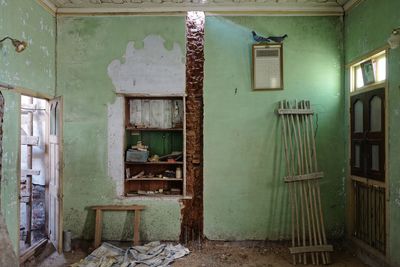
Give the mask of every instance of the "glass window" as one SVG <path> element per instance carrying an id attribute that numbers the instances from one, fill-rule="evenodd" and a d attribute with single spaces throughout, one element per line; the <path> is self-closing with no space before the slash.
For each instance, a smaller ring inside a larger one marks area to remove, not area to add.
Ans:
<path id="1" fill-rule="evenodd" d="M 379 146 L 377 145 L 372 145 L 371 148 L 371 153 L 372 159 L 371 170 L 375 171 L 379 171 Z"/>
<path id="2" fill-rule="evenodd" d="M 386 64 L 386 51 L 383 51 L 373 56 L 368 58 L 367 58 L 351 66 L 351 73 L 350 77 L 351 85 L 351 89 L 350 87 L 351 92 L 364 88 L 364 86 L 367 86 L 364 82 L 363 75 L 362 66 L 361 68 L 362 63 L 367 62 L 365 61 L 371 60 L 372 62 L 375 80 L 373 83 L 369 83 L 368 86 L 376 84 L 376 83 L 380 83 L 385 81 L 387 77 Z"/>
<path id="3" fill-rule="evenodd" d="M 363 126 L 363 104 L 361 100 L 359 100 L 355 102 L 354 107 L 354 133 L 361 133 L 364 131 Z"/>
<path id="4" fill-rule="evenodd" d="M 371 99 L 370 104 L 370 131 L 373 132 L 381 132 L 382 126 L 381 120 L 382 114 L 382 102 L 380 97 L 379 96 L 375 96 Z"/>

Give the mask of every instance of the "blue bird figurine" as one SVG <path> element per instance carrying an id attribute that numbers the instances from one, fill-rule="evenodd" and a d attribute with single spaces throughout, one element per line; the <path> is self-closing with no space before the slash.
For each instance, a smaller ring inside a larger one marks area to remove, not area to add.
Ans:
<path id="1" fill-rule="evenodd" d="M 257 35 L 255 31 L 252 31 L 252 33 L 254 41 L 259 42 L 272 42 L 281 43 L 288 35 L 286 34 L 282 36 L 274 36 L 264 37 Z"/>

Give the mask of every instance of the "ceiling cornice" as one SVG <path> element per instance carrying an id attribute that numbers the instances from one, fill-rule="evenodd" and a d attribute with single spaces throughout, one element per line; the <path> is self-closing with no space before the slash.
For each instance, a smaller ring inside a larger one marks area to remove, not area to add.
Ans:
<path id="1" fill-rule="evenodd" d="M 291 15 L 306 16 L 341 16 L 343 13 L 342 9 L 338 7 L 332 8 L 295 8 L 291 7 L 283 8 L 264 8 L 248 6 L 244 6 L 239 10 L 233 7 L 207 7 L 194 6 L 190 7 L 183 7 L 179 8 L 175 7 L 170 7 L 156 8 L 152 7 L 144 8 L 146 7 L 138 8 L 88 8 L 57 8 L 57 14 L 65 16 L 66 15 L 139 15 L 148 13 L 161 15 L 164 13 L 176 13 L 174 14 L 184 13 L 188 11 L 200 10 L 208 13 L 228 15 L 277 15 L 287 16 Z"/>
<path id="2" fill-rule="evenodd" d="M 91 16 L 96 15 L 100 16 L 111 15 L 164 15 L 168 16 L 173 15 L 184 15 L 188 11 L 198 10 L 205 11 L 209 15 L 240 16 L 240 15 L 255 16 L 261 16 L 265 15 L 274 16 L 339 16 L 343 15 L 343 10 L 341 6 L 327 5 L 310 5 L 288 4 L 260 3 L 256 2 L 250 3 L 237 3 L 199 4 L 191 3 L 187 4 L 181 3 L 146 4 L 144 3 L 136 6 L 122 7 L 57 7 L 54 3 L 49 0 L 36 0 L 41 5 L 53 15 L 70 16 Z M 350 2 L 358 2 L 361 0 L 350 0 Z"/>
<path id="3" fill-rule="evenodd" d="M 53 3 L 48 0 L 36 0 L 39 5 L 40 5 L 51 14 L 51 15 L 56 16 L 57 12 L 57 8 Z"/>
<path id="4" fill-rule="evenodd" d="M 355 7 L 364 1 L 365 0 L 349 0 L 349 1 L 345 3 L 343 7 L 344 7 L 345 12 L 348 12 Z"/>

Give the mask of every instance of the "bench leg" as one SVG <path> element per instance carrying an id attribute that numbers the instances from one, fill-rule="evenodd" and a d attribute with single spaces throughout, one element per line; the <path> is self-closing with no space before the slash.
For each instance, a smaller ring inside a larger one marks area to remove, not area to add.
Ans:
<path id="1" fill-rule="evenodd" d="M 140 210 L 135 210 L 134 217 L 134 246 L 136 246 L 140 245 L 139 226 L 140 228 Z"/>
<path id="2" fill-rule="evenodd" d="M 95 229 L 95 233 L 94 246 L 95 248 L 99 247 L 101 243 L 102 229 L 102 210 L 98 209 L 96 209 L 96 214 Z"/>

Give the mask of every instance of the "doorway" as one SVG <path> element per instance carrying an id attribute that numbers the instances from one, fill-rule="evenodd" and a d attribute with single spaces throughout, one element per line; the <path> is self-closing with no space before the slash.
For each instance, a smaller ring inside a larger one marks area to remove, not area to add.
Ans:
<path id="1" fill-rule="evenodd" d="M 386 208 L 385 161 L 385 88 L 379 88 L 369 91 L 351 96 L 351 169 L 354 204 L 354 224 L 353 235 L 360 240 L 382 253 L 385 254 L 386 250 Z"/>
<path id="2" fill-rule="evenodd" d="M 46 244 L 49 240 L 53 242 L 56 249 L 61 250 L 59 237 L 60 225 L 60 199 L 62 195 L 60 189 L 60 148 L 59 150 L 61 128 L 59 126 L 61 120 L 60 104 L 60 100 L 49 100 L 29 96 L 21 95 L 21 118 L 20 122 L 21 126 L 20 153 L 20 210 L 19 229 L 20 231 L 19 250 L 21 258 L 25 258 L 40 246 Z"/>
<path id="3" fill-rule="evenodd" d="M 352 240 L 362 249 L 383 260 L 387 254 L 388 229 L 387 224 L 388 208 L 388 187 L 387 164 L 388 154 L 387 131 L 388 127 L 387 116 L 387 51 L 383 50 L 368 57 L 350 66 L 350 129 L 349 133 L 350 141 L 349 218 L 349 234 Z"/>

